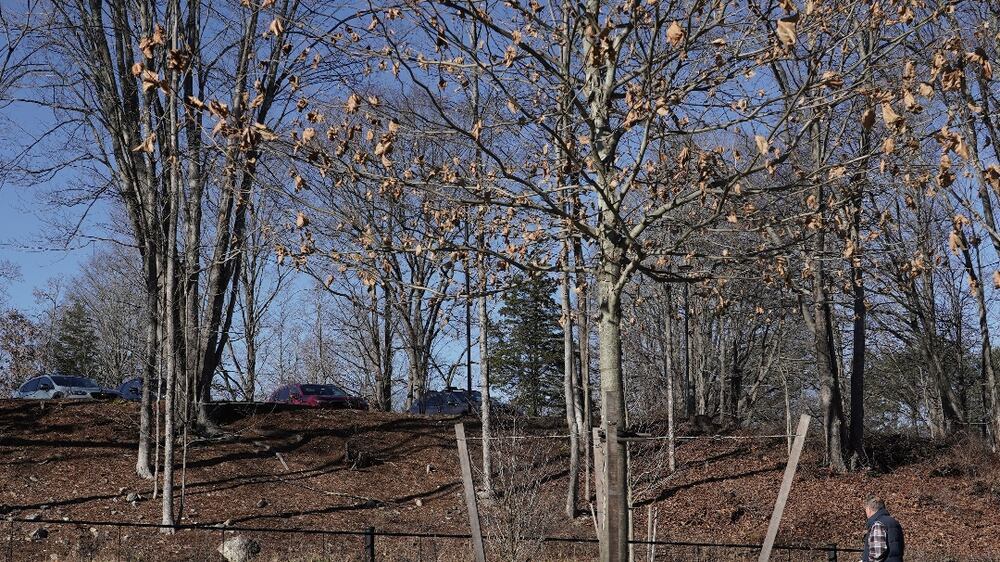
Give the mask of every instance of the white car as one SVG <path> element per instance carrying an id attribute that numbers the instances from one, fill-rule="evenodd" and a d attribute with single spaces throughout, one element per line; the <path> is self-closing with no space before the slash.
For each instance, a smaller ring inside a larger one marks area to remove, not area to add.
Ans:
<path id="1" fill-rule="evenodd" d="M 59 399 L 63 398 L 80 399 L 110 399 L 118 397 L 118 393 L 113 390 L 101 388 L 94 380 L 85 377 L 69 375 L 57 375 L 53 374 L 34 377 L 23 384 L 18 390 L 13 393 L 13 398 L 24 399 Z"/>

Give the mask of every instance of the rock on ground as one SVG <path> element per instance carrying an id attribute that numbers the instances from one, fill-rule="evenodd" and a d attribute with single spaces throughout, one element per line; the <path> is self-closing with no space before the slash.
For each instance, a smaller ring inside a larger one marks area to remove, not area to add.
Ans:
<path id="1" fill-rule="evenodd" d="M 254 559 L 260 552 L 260 546 L 257 542 L 242 535 L 238 535 L 225 540 L 217 549 L 220 554 L 229 562 L 248 562 Z"/>

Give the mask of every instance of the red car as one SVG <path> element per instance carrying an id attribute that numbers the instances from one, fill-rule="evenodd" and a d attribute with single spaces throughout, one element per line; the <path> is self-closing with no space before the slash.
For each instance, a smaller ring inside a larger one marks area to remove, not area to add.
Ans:
<path id="1" fill-rule="evenodd" d="M 338 386 L 326 384 L 289 384 L 278 387 L 269 398 L 267 402 L 314 407 L 321 407 L 366 410 L 369 408 L 367 401 L 363 398 L 351 395 Z"/>

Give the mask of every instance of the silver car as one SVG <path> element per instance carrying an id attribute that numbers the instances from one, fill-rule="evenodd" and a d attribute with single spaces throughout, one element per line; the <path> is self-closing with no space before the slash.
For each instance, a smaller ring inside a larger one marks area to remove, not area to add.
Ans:
<path id="1" fill-rule="evenodd" d="M 63 398 L 80 399 L 112 399 L 118 396 L 116 391 L 102 388 L 93 380 L 85 377 L 69 375 L 54 375 L 37 376 L 29 380 L 13 393 L 13 398 L 26 399 L 59 399 Z"/>

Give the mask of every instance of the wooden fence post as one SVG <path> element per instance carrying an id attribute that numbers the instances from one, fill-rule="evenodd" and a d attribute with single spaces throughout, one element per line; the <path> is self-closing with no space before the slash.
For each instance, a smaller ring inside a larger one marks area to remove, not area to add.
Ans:
<path id="1" fill-rule="evenodd" d="M 376 533 L 374 527 L 368 527 L 365 536 L 365 558 L 366 562 L 376 562 L 376 546 L 375 548 Z"/>
<path id="2" fill-rule="evenodd" d="M 472 544 L 476 562 L 485 562 L 486 558 L 479 517 L 477 497 L 472 476 L 471 463 L 467 444 L 464 423 L 456 423 L 455 429 L 467 506 Z"/>
<path id="3" fill-rule="evenodd" d="M 811 417 L 803 413 L 800 418 L 795 438 L 772 515 L 769 524 L 765 540 L 759 557 L 758 562 L 769 562 L 773 547 L 793 481 L 810 422 Z"/>

